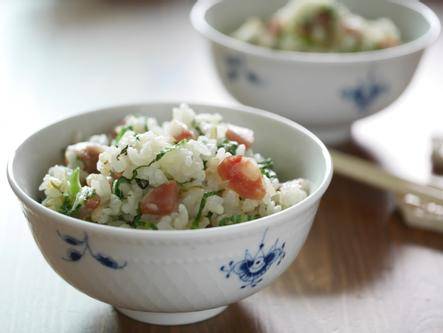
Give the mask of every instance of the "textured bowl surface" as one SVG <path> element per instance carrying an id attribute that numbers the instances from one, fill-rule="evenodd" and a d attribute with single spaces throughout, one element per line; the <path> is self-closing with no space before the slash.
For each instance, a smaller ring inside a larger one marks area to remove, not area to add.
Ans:
<path id="1" fill-rule="evenodd" d="M 265 0 L 210 0 L 197 2 L 191 14 L 191 19 L 194 26 L 210 43 L 210 53 L 218 75 L 228 92 L 241 103 L 280 114 L 292 119 L 309 128 L 323 140 L 329 143 L 340 142 L 348 136 L 351 123 L 385 108 L 398 98 L 409 84 L 425 49 L 437 39 L 440 29 L 440 24 L 436 15 L 427 7 L 417 1 L 376 0 L 366 1 L 345 0 L 341 1 L 354 12 L 369 18 L 389 17 L 397 24 L 401 32 L 404 43 L 396 47 L 377 51 L 350 53 L 308 53 L 273 50 L 248 44 L 227 36 L 249 16 L 269 17 L 275 10 L 285 4 L 286 0 L 269 1 Z"/>
<path id="2" fill-rule="evenodd" d="M 190 105 L 198 112 L 219 112 L 227 121 L 252 128 L 256 133 L 255 150 L 273 158 L 280 174 L 285 178 L 304 177 L 312 181 L 312 192 L 308 198 L 293 207 L 271 216 L 237 225 L 200 230 L 166 231 L 132 230 L 89 223 L 54 212 L 38 203 L 40 197 L 38 186 L 48 167 L 60 161 L 62 149 L 72 141 L 79 129 L 85 136 L 105 131 L 126 115 L 132 113 L 144 113 L 157 118 L 161 121 L 167 120 L 174 104 L 157 104 L 115 107 L 83 114 L 56 123 L 37 132 L 20 145 L 8 165 L 8 178 L 12 188 L 21 201 L 33 235 L 43 255 L 54 270 L 71 285 L 92 297 L 115 306 L 122 312 L 136 319 L 161 324 L 187 323 L 204 319 L 217 314 L 225 306 L 253 294 L 270 283 L 290 265 L 302 246 L 310 229 L 321 197 L 329 184 L 331 176 L 331 163 L 329 154 L 323 144 L 312 134 L 300 126 L 284 118 L 266 112 L 243 107 L 230 108 L 199 105 Z"/>

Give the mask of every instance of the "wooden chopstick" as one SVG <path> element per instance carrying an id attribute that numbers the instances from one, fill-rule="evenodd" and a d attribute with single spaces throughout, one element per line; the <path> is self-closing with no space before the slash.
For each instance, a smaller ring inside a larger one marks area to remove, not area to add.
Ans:
<path id="1" fill-rule="evenodd" d="M 334 172 L 336 173 L 373 186 L 400 194 L 413 194 L 425 201 L 430 201 L 443 206 L 443 190 L 427 185 L 415 183 L 401 178 L 389 173 L 373 163 L 351 155 L 330 149 L 334 167 Z"/>

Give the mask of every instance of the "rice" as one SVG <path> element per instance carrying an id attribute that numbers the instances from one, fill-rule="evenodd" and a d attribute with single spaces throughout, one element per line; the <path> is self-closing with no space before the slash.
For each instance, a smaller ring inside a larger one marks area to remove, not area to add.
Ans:
<path id="1" fill-rule="evenodd" d="M 246 42 L 265 47 L 291 51 L 322 52 L 352 52 L 382 49 L 398 45 L 401 41 L 399 29 L 390 19 L 384 18 L 370 20 L 353 13 L 337 0 L 292 0 L 273 14 L 269 20 L 253 17 L 248 18 L 237 30 L 232 33 L 233 37 Z"/>
<path id="2" fill-rule="evenodd" d="M 309 181 L 300 178 L 280 184 L 272 160 L 252 151 L 253 131 L 224 122 L 219 114 L 197 114 L 185 103 L 172 110 L 172 119 L 159 125 L 156 119 L 137 115 L 129 115 L 108 134 L 93 135 L 88 141 L 76 143 L 67 147 L 65 153 L 66 166 L 57 165 L 50 168 L 39 188 L 45 195 L 42 204 L 56 211 L 95 223 L 127 228 L 162 230 L 177 230 L 213 227 L 245 222 L 281 211 L 305 199 L 309 194 Z"/>

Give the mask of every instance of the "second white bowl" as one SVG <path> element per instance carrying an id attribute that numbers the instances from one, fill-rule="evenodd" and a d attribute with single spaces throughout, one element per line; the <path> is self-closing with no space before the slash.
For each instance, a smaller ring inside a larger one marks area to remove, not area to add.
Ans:
<path id="1" fill-rule="evenodd" d="M 228 34 L 237 28 L 249 16 L 268 17 L 287 2 L 287 0 L 206 0 L 200 0 L 194 7 L 191 14 L 191 19 L 194 26 L 210 43 L 211 54 L 218 74 L 227 91 L 241 103 L 271 111 L 288 117 L 306 126 L 327 143 L 337 143 L 349 137 L 351 123 L 385 108 L 399 97 L 411 81 L 424 50 L 434 42 L 439 35 L 440 25 L 438 18 L 429 8 L 417 1 L 375 0 L 367 1 L 343 0 L 342 2 L 354 12 L 369 18 L 390 17 L 400 29 L 404 43 L 396 47 L 375 51 L 343 54 L 333 53 L 328 54 L 281 51 L 254 46 L 232 38 Z"/>

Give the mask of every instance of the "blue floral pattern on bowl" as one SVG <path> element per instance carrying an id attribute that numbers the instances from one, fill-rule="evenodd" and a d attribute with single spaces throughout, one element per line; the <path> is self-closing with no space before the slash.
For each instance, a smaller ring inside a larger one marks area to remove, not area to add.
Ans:
<path id="1" fill-rule="evenodd" d="M 263 280 L 264 274 L 271 268 L 273 264 L 279 265 L 286 254 L 285 251 L 285 242 L 279 243 L 279 239 L 277 238 L 271 247 L 267 251 L 265 248 L 265 240 L 267 229 L 266 229 L 254 255 L 246 248 L 243 259 L 236 261 L 231 260 L 228 264 L 220 267 L 220 271 L 224 273 L 226 278 L 229 278 L 233 274 L 237 275 L 242 284 L 240 288 L 254 287 Z"/>
<path id="2" fill-rule="evenodd" d="M 262 79 L 253 71 L 248 67 L 245 57 L 237 55 L 230 55 L 225 58 L 225 62 L 227 71 L 227 79 L 232 82 L 236 81 L 242 78 L 246 79 L 250 83 L 254 85 L 259 85 L 263 83 Z"/>
<path id="3" fill-rule="evenodd" d="M 376 79 L 374 73 L 370 72 L 367 77 L 355 86 L 346 88 L 341 91 L 342 98 L 351 102 L 360 113 L 364 113 L 368 111 L 371 105 L 382 95 L 388 91 L 388 86 Z"/>
<path id="4" fill-rule="evenodd" d="M 127 262 L 119 263 L 111 257 L 98 252 L 94 252 L 91 248 L 89 242 L 88 236 L 85 232 L 83 239 L 79 239 L 75 237 L 65 234 L 61 234 L 58 230 L 57 233 L 61 240 L 70 245 L 71 247 L 67 249 L 66 255 L 61 259 L 72 262 L 76 262 L 83 258 L 84 255 L 88 253 L 98 262 L 104 266 L 113 269 L 121 269 L 127 266 Z"/>

